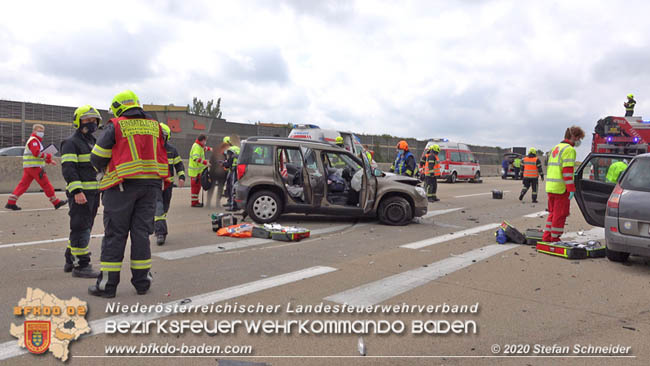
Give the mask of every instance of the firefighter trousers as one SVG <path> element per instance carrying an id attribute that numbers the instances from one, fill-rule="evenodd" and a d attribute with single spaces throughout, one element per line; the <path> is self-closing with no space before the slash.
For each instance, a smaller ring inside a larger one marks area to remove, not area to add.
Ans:
<path id="1" fill-rule="evenodd" d="M 548 193 L 548 209 L 549 213 L 542 240 L 546 242 L 557 242 L 561 241 L 560 237 L 563 233 L 566 219 L 569 215 L 570 211 L 570 207 L 569 192 L 565 192 L 564 194 L 558 194 Z"/>
<path id="2" fill-rule="evenodd" d="M 52 204 L 55 205 L 59 203 L 59 199 L 55 196 L 55 192 L 53 187 L 49 180 L 47 175 L 44 169 L 40 167 L 35 167 L 31 168 L 23 168 L 23 175 L 19 183 L 9 197 L 8 202 L 10 204 L 15 204 L 19 197 L 27 191 L 34 180 L 38 183 Z"/>
<path id="3" fill-rule="evenodd" d="M 229 170 L 227 174 L 226 181 L 226 186 L 225 191 L 226 189 L 226 195 L 228 204 L 230 204 L 234 201 L 232 201 L 233 191 L 233 183 L 232 181 L 234 173 L 233 171 Z"/>
<path id="4" fill-rule="evenodd" d="M 520 200 L 523 199 L 523 198 L 531 186 L 532 186 L 532 199 L 533 201 L 537 201 L 538 191 L 538 178 L 523 178 L 523 188 L 520 195 Z"/>
<path id="5" fill-rule="evenodd" d="M 425 189 L 428 201 L 432 202 L 437 198 L 436 194 L 437 190 L 437 178 L 434 176 L 425 176 L 424 181 Z"/>
<path id="6" fill-rule="evenodd" d="M 127 238 L 130 237 L 131 245 L 130 265 L 132 274 L 131 281 L 136 290 L 145 291 L 149 289 L 152 279 L 150 271 L 151 267 L 151 254 L 149 237 L 154 231 L 153 225 L 156 202 L 160 188 L 144 185 L 140 185 L 125 181 L 121 192 L 118 185 L 103 192 L 102 203 L 104 207 L 103 219 L 105 230 L 101 251 L 101 271 L 96 283 L 100 290 L 109 293 L 114 293 L 120 281 L 120 272 L 124 256 Z"/>
<path id="7" fill-rule="evenodd" d="M 521 168 L 519 167 L 515 167 L 513 168 L 514 172 L 514 178 L 515 180 L 519 179 L 520 173 Z"/>
<path id="8" fill-rule="evenodd" d="M 88 203 L 82 204 L 75 203 L 74 195 L 67 194 L 68 198 L 70 222 L 70 233 L 67 247 L 65 253 L 65 260 L 67 264 L 71 264 L 76 268 L 83 268 L 88 266 L 90 262 L 90 252 L 88 248 L 91 232 L 97 212 L 99 204 L 99 192 L 96 190 L 87 190 L 83 192 Z"/>
<path id="9" fill-rule="evenodd" d="M 168 234 L 167 221 L 166 219 L 172 197 L 173 184 L 168 187 L 168 188 L 158 192 L 158 196 L 156 204 L 155 216 L 154 220 L 155 232 L 156 235 L 162 235 L 166 236 Z"/>
<path id="10" fill-rule="evenodd" d="M 201 185 L 200 180 L 201 174 L 200 174 L 195 177 L 191 177 L 190 179 L 191 187 L 191 205 L 195 205 L 199 203 L 199 197 L 201 190 Z"/>

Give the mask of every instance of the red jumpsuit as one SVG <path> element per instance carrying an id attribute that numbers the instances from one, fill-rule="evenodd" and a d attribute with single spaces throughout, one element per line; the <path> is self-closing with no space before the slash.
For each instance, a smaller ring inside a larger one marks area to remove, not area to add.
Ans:
<path id="1" fill-rule="evenodd" d="M 55 195 L 54 189 L 47 176 L 43 168 L 45 164 L 52 161 L 52 155 L 42 152 L 42 139 L 34 133 L 30 136 L 27 142 L 23 159 L 23 175 L 21 180 L 8 199 L 8 204 L 15 205 L 19 197 L 27 191 L 33 180 L 37 181 L 52 204 L 55 206 L 61 202 Z"/>

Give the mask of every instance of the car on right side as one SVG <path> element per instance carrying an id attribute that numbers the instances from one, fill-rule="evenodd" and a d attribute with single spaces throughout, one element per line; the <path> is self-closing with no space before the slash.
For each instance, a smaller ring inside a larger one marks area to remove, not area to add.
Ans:
<path id="1" fill-rule="evenodd" d="M 604 228 L 608 259 L 617 262 L 626 262 L 630 254 L 650 257 L 650 153 L 635 156 L 629 155 L 605 153 L 590 153 L 575 172 L 576 196 L 577 203 L 586 221 L 591 225 Z M 621 171 L 621 163 L 627 164 L 627 168 Z"/>

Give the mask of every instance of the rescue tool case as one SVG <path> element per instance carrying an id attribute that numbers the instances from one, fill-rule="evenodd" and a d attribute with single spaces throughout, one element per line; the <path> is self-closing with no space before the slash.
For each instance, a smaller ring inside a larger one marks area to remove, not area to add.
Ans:
<path id="1" fill-rule="evenodd" d="M 495 199 L 503 199 L 503 191 L 499 190 L 492 190 L 492 198 Z"/>
<path id="2" fill-rule="evenodd" d="M 525 234 L 526 242 L 527 245 L 536 245 L 538 241 L 542 241 L 543 236 L 543 232 L 542 230 L 534 229 L 527 229 Z"/>
<path id="3" fill-rule="evenodd" d="M 212 224 L 212 228 L 215 233 L 221 228 L 230 226 L 237 225 L 238 221 L 236 217 L 232 214 L 226 213 L 222 213 L 218 214 L 211 214 Z"/>
<path id="4" fill-rule="evenodd" d="M 597 241 L 589 241 L 588 243 L 566 242 L 541 242 L 541 241 L 536 244 L 537 251 L 547 254 L 563 257 L 569 259 L 579 259 L 604 257 L 606 254 L 606 247 Z"/>
<path id="5" fill-rule="evenodd" d="M 509 241 L 514 243 L 521 244 L 525 244 L 526 242 L 526 237 L 519 231 L 506 221 L 503 221 L 500 226 L 504 231 Z"/>

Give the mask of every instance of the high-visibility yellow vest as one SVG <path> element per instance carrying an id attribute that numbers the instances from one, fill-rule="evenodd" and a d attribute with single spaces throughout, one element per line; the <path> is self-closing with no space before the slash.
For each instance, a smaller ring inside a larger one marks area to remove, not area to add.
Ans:
<path id="1" fill-rule="evenodd" d="M 201 163 L 194 161 L 200 159 L 205 161 L 205 151 L 204 147 L 199 144 L 195 142 L 192 146 L 190 153 L 188 173 L 189 177 L 196 177 L 202 173 L 202 171 L 208 166 Z"/>
<path id="2" fill-rule="evenodd" d="M 515 158 L 513 162 L 513 167 L 520 168 L 521 166 L 521 159 L 519 158 Z"/>
<path id="3" fill-rule="evenodd" d="M 573 184 L 573 173 L 563 173 L 562 170 L 565 167 L 575 167 L 576 151 L 570 144 L 563 142 L 554 147 L 551 151 L 548 163 L 546 183 L 546 193 L 561 194 L 566 193 L 566 184 Z M 565 182 L 563 178 L 565 174 L 571 175 L 570 180 Z"/>
<path id="4" fill-rule="evenodd" d="M 619 177 L 621 173 L 627 169 L 628 165 L 621 161 L 616 161 L 618 162 L 613 163 L 608 169 L 606 176 L 606 180 L 609 182 L 613 183 L 617 183 Z"/>
<path id="5" fill-rule="evenodd" d="M 27 140 L 25 147 L 23 157 L 23 168 L 44 167 L 45 165 L 45 159 L 43 158 L 34 156 L 29 148 L 30 143 L 35 140 L 39 143 L 40 151 L 42 151 L 43 147 L 40 141 L 36 137 L 32 136 Z"/>
<path id="6" fill-rule="evenodd" d="M 538 178 L 537 161 L 537 157 L 527 157 L 523 159 L 524 168 L 523 173 L 523 177 L 526 178 Z"/>

